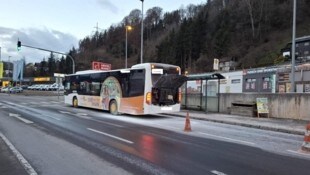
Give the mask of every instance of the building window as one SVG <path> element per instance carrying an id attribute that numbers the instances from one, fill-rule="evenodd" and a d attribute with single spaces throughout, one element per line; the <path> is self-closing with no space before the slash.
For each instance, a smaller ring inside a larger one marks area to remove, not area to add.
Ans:
<path id="1" fill-rule="evenodd" d="M 252 79 L 251 82 L 251 89 L 256 89 L 256 79 Z"/>
<path id="2" fill-rule="evenodd" d="M 268 88 L 270 81 L 270 77 L 263 77 L 263 89 L 268 89 Z"/>
<path id="3" fill-rule="evenodd" d="M 250 79 L 246 79 L 245 88 L 247 90 L 251 89 L 255 89 L 256 87 L 256 79 L 252 79 L 254 78 Z"/>
<path id="4" fill-rule="evenodd" d="M 306 46 L 310 45 L 309 44 L 309 42 L 307 42 L 303 45 Z"/>
<path id="5" fill-rule="evenodd" d="M 231 82 L 233 84 L 237 84 L 241 82 L 241 80 L 239 79 L 232 79 Z"/>
<path id="6" fill-rule="evenodd" d="M 304 51 L 304 55 L 308 55 L 309 53 L 309 51 Z"/>

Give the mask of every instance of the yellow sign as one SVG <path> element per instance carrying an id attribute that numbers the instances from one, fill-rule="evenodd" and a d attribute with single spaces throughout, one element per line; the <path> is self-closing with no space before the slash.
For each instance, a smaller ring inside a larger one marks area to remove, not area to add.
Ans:
<path id="1" fill-rule="evenodd" d="M 0 78 L 3 78 L 3 62 L 0 62 Z"/>
<path id="2" fill-rule="evenodd" d="M 260 113 L 269 113 L 268 104 L 268 99 L 266 98 L 258 98 L 256 99 L 257 105 L 257 112 Z"/>
<path id="3" fill-rule="evenodd" d="M 50 77 L 38 77 L 34 78 L 35 83 L 37 81 L 50 81 Z"/>

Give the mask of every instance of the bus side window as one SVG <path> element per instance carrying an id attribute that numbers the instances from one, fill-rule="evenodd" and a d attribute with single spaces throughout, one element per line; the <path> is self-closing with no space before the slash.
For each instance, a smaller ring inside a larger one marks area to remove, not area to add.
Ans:
<path id="1" fill-rule="evenodd" d="M 142 95 L 144 94 L 145 80 L 145 71 L 143 70 L 132 70 L 131 73 L 130 77 L 128 91 L 129 89 L 129 96 L 137 96 Z"/>

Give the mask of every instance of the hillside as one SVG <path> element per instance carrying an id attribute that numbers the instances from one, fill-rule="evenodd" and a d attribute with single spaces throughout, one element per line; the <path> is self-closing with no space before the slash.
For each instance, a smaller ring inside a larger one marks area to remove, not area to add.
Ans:
<path id="1" fill-rule="evenodd" d="M 292 17 L 292 0 L 209 0 L 205 4 L 199 5 L 190 5 L 183 9 L 178 9 L 172 12 L 163 14 L 163 9 L 156 7 L 149 9 L 145 12 L 144 25 L 144 49 L 143 62 L 159 62 L 175 64 L 181 66 L 182 70 L 188 69 L 191 73 L 211 71 L 214 58 L 233 58 L 238 60 L 238 68 L 245 68 L 272 65 L 280 55 L 280 49 L 284 47 L 291 39 Z M 140 62 L 140 33 L 141 29 L 140 10 L 135 9 L 118 24 L 106 30 L 87 37 L 80 41 L 78 49 L 73 48 L 69 53 L 76 59 L 77 65 L 77 70 L 89 69 L 92 61 L 100 61 L 112 64 L 112 69 L 123 68 L 125 65 L 125 25 L 131 25 L 134 29 L 128 32 L 128 65 L 130 66 Z M 310 34 L 310 1 L 306 0 L 298 0 L 297 7 L 297 25 L 296 36 L 298 37 Z"/>

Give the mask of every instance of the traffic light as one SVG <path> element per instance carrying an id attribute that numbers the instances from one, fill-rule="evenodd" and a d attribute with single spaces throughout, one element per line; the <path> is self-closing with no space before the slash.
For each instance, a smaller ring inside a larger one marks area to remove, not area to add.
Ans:
<path id="1" fill-rule="evenodd" d="M 21 49 L 21 41 L 18 41 L 17 44 L 17 50 L 20 51 Z"/>

